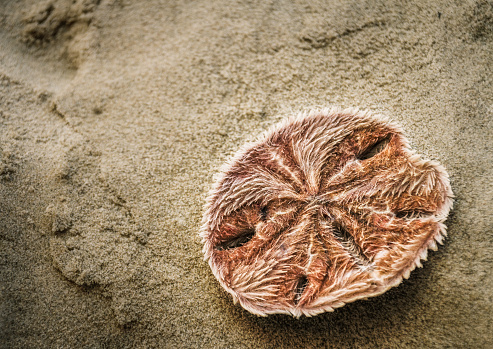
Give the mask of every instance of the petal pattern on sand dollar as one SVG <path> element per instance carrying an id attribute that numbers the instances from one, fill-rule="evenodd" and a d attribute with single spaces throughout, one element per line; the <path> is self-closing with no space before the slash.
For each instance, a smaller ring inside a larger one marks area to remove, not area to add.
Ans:
<path id="1" fill-rule="evenodd" d="M 425 258 L 429 248 L 435 249 L 446 234 L 445 220 L 452 206 L 452 193 L 446 171 L 437 162 L 423 160 L 411 150 L 400 128 L 386 118 L 355 110 L 324 109 L 300 115 L 276 125 L 256 142 L 245 146 L 223 169 L 209 196 L 201 230 L 205 256 L 221 285 L 247 310 L 258 315 L 281 313 L 310 316 L 334 309 L 354 300 L 376 296 L 397 285 Z"/>

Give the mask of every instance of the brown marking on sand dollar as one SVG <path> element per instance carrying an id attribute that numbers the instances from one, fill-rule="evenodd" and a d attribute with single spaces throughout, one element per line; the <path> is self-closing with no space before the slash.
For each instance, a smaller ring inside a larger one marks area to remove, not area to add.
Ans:
<path id="1" fill-rule="evenodd" d="M 225 165 L 208 198 L 200 234 L 203 239 L 205 258 L 222 286 L 247 310 L 258 315 L 281 313 L 312 316 L 341 306 L 349 302 L 378 295 L 399 284 L 426 257 L 428 248 L 435 249 L 446 234 L 445 220 L 452 206 L 452 194 L 446 170 L 435 161 L 423 160 L 410 149 L 400 127 L 381 116 L 355 110 L 326 109 L 303 114 L 276 125 L 257 141 L 244 147 Z"/>

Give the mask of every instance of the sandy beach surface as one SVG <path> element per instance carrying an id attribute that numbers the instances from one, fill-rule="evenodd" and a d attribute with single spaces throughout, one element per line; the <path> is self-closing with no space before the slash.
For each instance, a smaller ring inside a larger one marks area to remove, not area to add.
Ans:
<path id="1" fill-rule="evenodd" d="M 493 1 L 471 1 L 258 1 L 2 0 L 0 8 L 0 348 L 493 348 Z M 262 318 L 247 313 L 220 287 L 203 258 L 198 234 L 205 198 L 222 163 L 240 147 L 283 118 L 299 111 L 332 105 L 359 108 L 385 114 L 402 125 L 415 150 L 447 167 L 456 199 L 450 219 L 447 240 L 408 280 L 381 296 L 349 304 L 331 313 L 300 319 L 279 315 Z"/>

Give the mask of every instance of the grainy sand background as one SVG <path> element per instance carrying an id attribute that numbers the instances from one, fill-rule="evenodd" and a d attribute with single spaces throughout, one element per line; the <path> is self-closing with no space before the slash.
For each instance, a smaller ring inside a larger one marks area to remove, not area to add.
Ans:
<path id="1" fill-rule="evenodd" d="M 0 7 L 0 346 L 4 348 L 436 348 L 493 348 L 493 169 L 493 1 L 230 1 L 29 0 L 2 1 Z M 403 283 L 382 296 L 349 304 L 333 312 L 299 320 L 286 316 L 255 317 L 237 306 L 218 284 L 202 256 L 198 233 L 204 200 L 219 167 L 237 149 L 286 115 L 310 108 L 332 105 L 358 107 L 388 115 L 403 126 L 415 150 L 447 167 L 456 199 L 446 243 Z"/>

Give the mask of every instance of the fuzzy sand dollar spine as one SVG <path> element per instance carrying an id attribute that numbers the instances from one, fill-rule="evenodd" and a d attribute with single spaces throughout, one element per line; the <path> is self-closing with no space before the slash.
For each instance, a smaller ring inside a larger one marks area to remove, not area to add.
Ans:
<path id="1" fill-rule="evenodd" d="M 247 310 L 258 315 L 277 313 L 312 316 L 341 306 L 352 301 L 378 295 L 399 284 L 425 258 L 429 248 L 436 249 L 436 242 L 441 243 L 446 233 L 444 222 L 452 206 L 452 194 L 446 170 L 435 161 L 423 160 L 411 150 L 399 126 L 382 116 L 356 110 L 331 108 L 303 113 L 275 125 L 255 142 L 245 145 L 222 169 L 208 197 L 200 233 L 204 243 L 203 251 L 215 276 L 226 290 Z"/>

